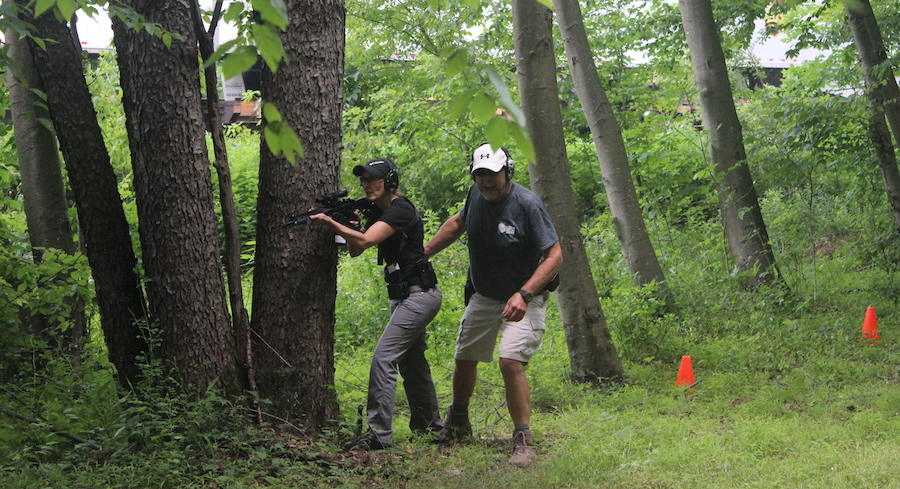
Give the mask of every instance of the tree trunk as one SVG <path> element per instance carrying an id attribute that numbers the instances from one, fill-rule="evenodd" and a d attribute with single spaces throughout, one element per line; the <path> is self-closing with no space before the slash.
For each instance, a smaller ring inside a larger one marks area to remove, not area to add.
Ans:
<path id="1" fill-rule="evenodd" d="M 573 380 L 577 382 L 595 382 L 603 380 L 621 381 L 624 374 L 623 367 L 613 344 L 598 297 L 580 234 L 565 146 L 559 102 L 552 34 L 552 12 L 534 0 L 514 0 L 512 4 L 519 90 L 523 110 L 535 150 L 536 162 L 528 162 L 532 189 L 545 203 L 559 235 L 564 258 L 560 273 L 560 286 L 555 292 L 566 335 Z"/>
<path id="2" fill-rule="evenodd" d="M 41 248 L 55 248 L 68 253 L 74 253 L 75 249 L 65 193 L 65 186 L 61 170 L 55 133 L 40 121 L 51 119 L 43 100 L 33 91 L 42 88 L 34 65 L 28 39 L 19 39 L 19 34 L 11 29 L 6 34 L 9 58 L 16 64 L 7 73 L 11 115 L 15 134 L 27 226 L 32 247 L 37 248 L 34 252 L 35 260 L 40 262 Z"/>
<path id="3" fill-rule="evenodd" d="M 45 104 L 34 90 L 40 89 L 40 82 L 33 62 L 29 41 L 10 27 L 6 33 L 9 57 L 12 62 L 7 72 L 7 85 L 9 92 L 9 108 L 13 125 L 27 228 L 35 262 L 40 262 L 45 248 L 53 248 L 73 254 L 75 249 L 68 213 L 68 207 L 54 132 L 43 124 L 41 120 L 50 120 Z M 28 314 L 22 310 L 23 322 L 28 324 L 30 332 L 39 338 L 50 339 L 47 329 L 50 325 L 45 317 L 39 314 Z M 71 336 L 75 331 L 68 331 L 64 341 L 70 347 L 77 348 L 81 336 Z M 12 0 L 4 0 L 4 4 L 13 5 Z"/>
<path id="4" fill-rule="evenodd" d="M 315 198 L 326 192 L 335 191 L 340 183 L 341 113 L 344 54 L 344 28 L 345 8 L 342 0 L 296 0 L 288 2 L 289 24 L 281 39 L 291 64 L 282 65 L 274 73 L 264 67 L 262 78 L 262 99 L 278 107 L 285 121 L 300 137 L 305 155 L 296 165 L 270 152 L 264 141 L 261 147 L 252 327 L 257 336 L 253 347 L 260 397 L 272 400 L 273 415 L 314 431 L 336 418 L 339 411 L 335 392 L 333 350 L 335 312 L 337 251 L 332 232 L 300 226 L 281 227 L 291 213 L 313 207 Z"/>
<path id="5" fill-rule="evenodd" d="M 205 144 L 198 71 L 199 59 L 189 3 L 182 0 L 132 0 L 124 3 L 150 23 L 157 23 L 161 29 L 182 36 L 182 41 L 173 36 L 170 47 L 144 31 L 137 32 L 113 15 L 113 29 L 123 92 L 123 103 L 131 152 L 144 267 L 148 278 L 147 289 L 150 316 L 161 336 L 160 356 L 189 392 L 204 388 L 215 382 L 229 395 L 240 394 L 242 385 L 236 359 L 234 339 L 231 330 L 220 260 L 210 172 Z"/>
<path id="6" fill-rule="evenodd" d="M 110 360 L 116 367 L 119 381 L 126 386 L 141 378 L 137 357 L 147 354 L 147 342 L 138 325 L 144 320 L 144 301 L 136 268 L 137 264 L 129 230 L 118 189 L 118 182 L 109 158 L 83 71 L 80 46 L 75 45 L 68 27 L 54 17 L 53 12 L 48 12 L 37 19 L 31 19 L 40 36 L 55 41 L 46 43 L 47 51 L 32 46 L 34 59 L 63 155 L 78 214 L 78 220 L 83 248 L 92 270 L 100 317 Z"/>
<path id="7" fill-rule="evenodd" d="M 629 270 L 636 285 L 647 285 L 653 282 L 658 284 L 657 298 L 668 313 L 674 311 L 675 305 L 665 281 L 665 277 L 646 228 L 637 194 L 635 190 L 623 137 L 613 110 L 600 81 L 583 23 L 582 11 L 577 0 L 554 0 L 553 3 L 575 87 L 590 129 L 598 157 L 612 217 L 616 226 L 616 233 Z"/>
<path id="8" fill-rule="evenodd" d="M 255 392 L 249 336 L 249 315 L 244 303 L 242 285 L 240 236 L 233 191 L 232 180 L 225 142 L 219 101 L 216 63 L 214 62 L 204 69 L 206 92 L 206 104 L 215 159 L 213 166 L 216 170 L 219 181 L 219 198 L 224 230 L 224 264 L 227 280 L 237 358 L 242 371 L 243 384 Z M 213 37 L 221 12 L 223 0 L 218 0 L 210 25 L 210 32 L 205 32 L 198 1 L 192 0 L 192 17 L 203 62 L 208 61 L 214 53 Z"/>
<path id="9" fill-rule="evenodd" d="M 680 0 L 679 5 L 699 91 L 703 124 L 707 128 L 711 159 L 715 167 L 719 200 L 729 252 L 736 257 L 736 267 L 742 271 L 751 271 L 755 273 L 745 285 L 752 287 L 762 284 L 774 284 L 783 285 L 783 279 L 779 276 L 751 174 L 747 163 L 740 122 L 737 116 L 723 53 L 716 24 L 713 15 L 710 0 Z"/>
<path id="10" fill-rule="evenodd" d="M 869 105 L 869 134 L 874 146 L 895 224 L 900 230 L 900 177 L 895 150 L 891 140 L 891 129 L 900 142 L 900 92 L 884 48 L 880 31 L 868 0 L 861 0 L 852 5 L 848 3 L 844 4 L 847 21 L 851 29 L 860 58 L 866 87 L 866 94 Z"/>

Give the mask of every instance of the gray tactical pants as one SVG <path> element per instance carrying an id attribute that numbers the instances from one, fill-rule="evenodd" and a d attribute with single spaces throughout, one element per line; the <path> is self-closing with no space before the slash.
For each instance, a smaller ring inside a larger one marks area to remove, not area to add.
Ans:
<path id="1" fill-rule="evenodd" d="M 438 403 L 429 365 L 425 357 L 426 343 L 426 327 L 438 313 L 442 302 L 442 294 L 439 286 L 424 292 L 417 286 L 411 286 L 409 297 L 401 301 L 391 301 L 391 317 L 374 351 L 370 369 L 367 406 L 368 423 L 373 433 L 382 444 L 392 445 L 392 427 L 398 370 L 403 377 L 403 384 L 410 407 L 410 428 L 414 433 L 423 434 L 430 428 L 440 429 L 440 416 Z"/>

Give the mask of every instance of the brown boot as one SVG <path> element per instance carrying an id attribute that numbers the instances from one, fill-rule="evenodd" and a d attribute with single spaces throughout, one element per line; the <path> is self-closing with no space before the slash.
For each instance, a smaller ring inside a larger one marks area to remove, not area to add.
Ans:
<path id="1" fill-rule="evenodd" d="M 514 431 L 512 440 L 513 448 L 513 454 L 509 461 L 512 464 L 520 468 L 528 467 L 533 463 L 536 458 L 536 450 L 533 441 L 533 434 L 531 430 L 523 430 L 521 431 Z"/>

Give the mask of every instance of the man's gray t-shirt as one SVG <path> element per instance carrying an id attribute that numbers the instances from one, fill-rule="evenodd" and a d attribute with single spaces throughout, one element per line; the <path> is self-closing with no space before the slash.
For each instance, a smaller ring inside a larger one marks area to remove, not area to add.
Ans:
<path id="1" fill-rule="evenodd" d="M 466 224 L 470 262 L 470 274 L 474 288 L 479 294 L 505 302 L 527 282 L 543 259 L 542 251 L 549 248 L 559 240 L 543 202 L 531 191 L 514 182 L 511 191 L 502 202 L 491 202 L 485 199 L 474 184 L 470 189 L 466 203 L 459 214 Z"/>

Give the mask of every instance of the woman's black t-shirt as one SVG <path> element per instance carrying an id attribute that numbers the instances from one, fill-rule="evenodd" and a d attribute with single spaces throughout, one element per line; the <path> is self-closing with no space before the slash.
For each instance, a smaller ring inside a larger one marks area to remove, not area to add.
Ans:
<path id="1" fill-rule="evenodd" d="M 397 262 L 405 279 L 415 275 L 415 264 L 424 258 L 424 228 L 423 223 L 412 203 L 403 196 L 392 200 L 390 206 L 382 212 L 380 216 L 376 214 L 370 224 L 379 221 L 383 221 L 397 231 L 378 245 L 379 254 L 386 266 Z"/>

